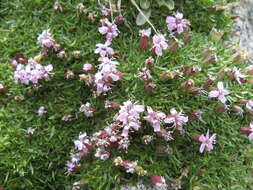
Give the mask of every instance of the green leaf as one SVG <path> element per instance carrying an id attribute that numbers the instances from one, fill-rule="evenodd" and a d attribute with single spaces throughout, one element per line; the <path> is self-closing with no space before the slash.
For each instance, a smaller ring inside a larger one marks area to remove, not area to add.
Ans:
<path id="1" fill-rule="evenodd" d="M 145 10 L 150 8 L 150 1 L 148 0 L 140 0 L 140 5 L 142 9 L 146 9 Z"/>
<path id="2" fill-rule="evenodd" d="M 147 21 L 147 19 L 149 19 L 151 15 L 151 9 L 147 10 L 144 11 L 143 9 L 141 14 L 141 11 L 137 16 L 136 20 L 136 24 L 139 26 L 144 25 Z M 143 15 L 144 13 L 145 17 Z"/>
<path id="3" fill-rule="evenodd" d="M 169 10 L 173 10 L 175 5 L 174 2 L 174 0 L 157 0 L 157 3 L 161 6 L 166 6 Z"/>

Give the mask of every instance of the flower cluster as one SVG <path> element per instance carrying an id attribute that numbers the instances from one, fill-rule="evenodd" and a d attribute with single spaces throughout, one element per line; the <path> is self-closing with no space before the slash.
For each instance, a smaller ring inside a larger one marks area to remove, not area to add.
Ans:
<path id="1" fill-rule="evenodd" d="M 88 101 L 86 104 L 82 105 L 81 106 L 79 110 L 79 111 L 84 113 L 86 117 L 93 117 L 96 110 L 96 108 L 92 106 L 91 105 Z"/>
<path id="2" fill-rule="evenodd" d="M 32 59 L 29 59 L 27 64 L 26 65 L 20 64 L 18 64 L 15 71 L 14 72 L 14 78 L 16 82 L 20 82 L 24 84 L 28 85 L 29 83 L 36 84 L 40 81 L 38 80 L 43 80 L 47 81 L 50 80 L 50 76 L 52 75 L 53 66 L 51 64 L 46 66 L 43 66 Z"/>
<path id="3" fill-rule="evenodd" d="M 88 74 L 84 74 L 80 75 L 80 80 L 84 81 L 86 84 L 94 89 L 97 95 L 105 94 L 107 92 L 112 89 L 112 87 L 116 81 L 120 80 L 123 74 L 119 71 L 117 69 L 118 62 L 113 60 L 113 57 L 115 53 L 113 49 L 114 48 L 108 47 L 111 45 L 113 38 L 117 37 L 119 32 L 116 24 L 112 23 L 106 18 L 101 20 L 102 24 L 102 26 L 98 28 L 100 33 L 106 36 L 106 41 L 104 44 L 100 43 L 99 42 L 96 46 L 95 53 L 100 55 L 100 58 L 97 60 L 101 63 L 98 66 L 98 70 L 95 74 L 91 73 L 95 70 L 91 64 L 85 64 L 83 68 Z"/>

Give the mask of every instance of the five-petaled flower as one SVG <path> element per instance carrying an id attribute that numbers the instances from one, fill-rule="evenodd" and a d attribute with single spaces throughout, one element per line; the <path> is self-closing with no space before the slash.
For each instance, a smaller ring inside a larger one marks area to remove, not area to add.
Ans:
<path id="1" fill-rule="evenodd" d="M 149 106 L 147 107 L 148 115 L 143 118 L 150 123 L 154 129 L 155 132 L 159 132 L 161 129 L 161 123 L 166 116 L 163 112 L 156 112 Z"/>
<path id="2" fill-rule="evenodd" d="M 209 133 L 209 129 L 206 134 L 207 135 L 203 135 L 203 133 L 199 138 L 199 142 L 201 143 L 200 150 L 199 148 L 200 153 L 204 153 L 202 152 L 206 149 L 209 151 L 213 150 L 213 144 L 215 143 L 216 135 L 217 134 L 213 134 L 210 138 L 209 135 L 210 137 Z"/>
<path id="3" fill-rule="evenodd" d="M 172 31 L 177 30 L 175 31 L 179 34 L 183 32 L 184 32 L 184 31 L 190 24 L 189 20 L 183 19 L 183 13 L 178 13 L 174 16 L 176 17 L 171 16 L 167 16 L 166 20 L 167 24 L 168 30 Z"/>
<path id="4" fill-rule="evenodd" d="M 118 36 L 119 31 L 116 24 L 112 23 L 107 19 L 105 19 L 104 24 L 106 25 L 104 25 L 100 27 L 99 26 L 99 31 L 101 34 L 106 35 L 106 37 L 107 41 L 112 41 L 112 39 Z"/>
<path id="5" fill-rule="evenodd" d="M 181 112 L 178 113 L 175 108 L 172 108 L 170 111 L 170 115 L 167 116 L 164 121 L 166 123 L 173 123 L 177 130 L 181 131 L 179 132 L 184 132 L 183 128 L 182 127 L 184 124 L 188 122 L 188 117 L 182 114 L 181 113 Z"/>
<path id="6" fill-rule="evenodd" d="M 209 92 L 208 96 L 212 98 L 218 98 L 222 103 L 226 103 L 227 100 L 225 96 L 229 94 L 229 91 L 224 88 L 223 82 L 218 82 L 217 89 L 210 92 Z"/>
<path id="7" fill-rule="evenodd" d="M 153 36 L 153 46 L 152 48 L 154 52 L 155 52 L 157 56 L 162 56 L 162 51 L 168 48 L 168 45 L 164 36 L 165 35 L 159 34 L 157 34 Z"/>

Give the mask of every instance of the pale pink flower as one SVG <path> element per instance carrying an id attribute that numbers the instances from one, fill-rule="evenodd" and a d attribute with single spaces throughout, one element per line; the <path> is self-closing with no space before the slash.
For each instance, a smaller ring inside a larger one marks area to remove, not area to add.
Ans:
<path id="1" fill-rule="evenodd" d="M 182 13 L 178 13 L 174 16 L 176 17 L 171 16 L 167 16 L 166 20 L 167 24 L 168 30 L 172 31 L 177 30 L 175 31 L 179 34 L 183 32 L 184 32 L 184 31 L 190 24 L 189 20 L 183 19 L 183 15 Z"/>
<path id="2" fill-rule="evenodd" d="M 150 123 L 154 129 L 154 132 L 159 132 L 161 128 L 161 123 L 166 117 L 166 115 L 162 112 L 155 112 L 152 108 L 148 106 L 147 108 L 148 114 L 148 115 L 143 118 Z"/>
<path id="3" fill-rule="evenodd" d="M 52 36 L 52 33 L 51 35 L 49 28 L 48 30 L 44 30 L 42 33 L 42 34 L 39 35 L 37 39 L 38 43 L 39 44 L 43 47 L 48 48 L 53 47 L 55 44 L 55 42 Z"/>
<path id="4" fill-rule="evenodd" d="M 250 140 L 253 140 L 253 120 L 250 124 L 251 132 L 248 137 Z"/>
<path id="5" fill-rule="evenodd" d="M 71 154 L 71 162 L 77 163 L 82 159 L 85 154 L 85 152 L 77 152 L 79 153 Z"/>
<path id="6" fill-rule="evenodd" d="M 252 110 L 253 108 L 253 101 L 252 100 L 248 100 L 246 103 L 246 108 L 250 110 Z"/>
<path id="7" fill-rule="evenodd" d="M 138 77 L 144 81 L 146 83 L 148 83 L 151 79 L 152 77 L 148 68 L 144 67 L 145 68 L 141 68 L 138 74 Z"/>
<path id="8" fill-rule="evenodd" d="M 136 105 L 132 103 L 132 102 L 128 100 L 129 101 L 124 102 L 116 118 L 116 121 L 120 121 L 122 123 L 123 129 L 122 136 L 126 137 L 127 135 L 128 137 L 128 133 L 131 128 L 135 130 L 136 131 L 138 131 L 141 126 L 141 124 L 139 120 L 140 118 L 140 113 L 144 111 L 144 106 L 142 105 Z"/>
<path id="9" fill-rule="evenodd" d="M 101 57 L 105 57 L 114 55 L 114 51 L 113 48 L 109 47 L 111 44 L 111 42 L 109 41 L 107 41 L 103 44 L 100 43 L 96 44 L 97 49 L 96 47 L 95 52 L 95 53 L 100 55 Z"/>
<path id="10" fill-rule="evenodd" d="M 46 114 L 45 108 L 46 107 L 42 106 L 38 109 L 38 112 L 37 112 L 39 116 L 42 116 L 45 112 Z"/>
<path id="11" fill-rule="evenodd" d="M 66 164 L 67 169 L 66 174 L 70 174 L 74 171 L 77 166 L 76 163 L 70 161 L 69 160 Z"/>
<path id="12" fill-rule="evenodd" d="M 217 89 L 210 92 L 209 92 L 208 96 L 212 98 L 217 98 L 223 103 L 225 103 L 227 100 L 225 96 L 229 94 L 229 91 L 225 89 L 224 90 L 224 86 L 222 82 L 218 82 Z"/>
<path id="13" fill-rule="evenodd" d="M 95 107 L 91 106 L 91 105 L 88 101 L 86 104 L 82 105 L 81 106 L 79 110 L 79 111 L 84 113 L 86 116 L 87 117 L 93 117 L 95 112 Z"/>
<path id="14" fill-rule="evenodd" d="M 88 138 L 86 133 L 82 133 L 84 134 L 80 134 L 78 138 L 79 139 L 74 141 L 75 148 L 79 150 L 84 152 L 88 152 L 89 150 L 90 144 L 90 140 Z"/>
<path id="15" fill-rule="evenodd" d="M 143 37 L 144 36 L 149 37 L 151 34 L 151 28 L 146 29 L 140 30 L 139 29 L 139 34 Z"/>
<path id="16" fill-rule="evenodd" d="M 62 118 L 61 120 L 64 121 L 69 121 L 72 116 L 72 115 L 69 114 L 65 114 Z"/>
<path id="17" fill-rule="evenodd" d="M 168 45 L 165 38 L 162 34 L 157 34 L 153 36 L 153 46 L 152 48 L 154 52 L 155 52 L 157 56 L 162 56 L 162 51 L 168 48 Z"/>
<path id="18" fill-rule="evenodd" d="M 244 80 L 245 75 L 241 74 L 239 70 L 235 67 L 231 70 L 231 74 L 232 74 L 234 79 L 240 84 L 242 84 Z"/>
<path id="19" fill-rule="evenodd" d="M 104 161 L 108 159 L 110 156 L 110 154 L 107 150 L 106 152 L 103 148 L 99 148 L 96 150 L 95 157 L 99 158 Z"/>
<path id="20" fill-rule="evenodd" d="M 136 162 L 131 162 L 127 160 L 124 160 L 122 164 L 122 165 L 124 168 L 127 174 L 128 173 L 134 173 L 135 171 L 136 165 L 137 167 L 137 162 L 135 161 Z"/>
<path id="21" fill-rule="evenodd" d="M 167 123 L 174 124 L 175 128 L 176 126 L 178 130 L 181 130 L 181 127 L 188 122 L 188 117 L 184 115 L 180 112 L 179 113 L 174 109 L 176 108 L 173 108 L 170 110 L 170 114 L 165 118 L 164 122 Z"/>
<path id="22" fill-rule="evenodd" d="M 109 11 L 111 10 L 103 6 L 102 5 L 100 9 L 102 14 L 102 15 L 106 17 L 110 16 L 111 12 Z"/>
<path id="23" fill-rule="evenodd" d="M 119 31 L 116 24 L 109 22 L 108 18 L 107 20 L 106 18 L 104 22 L 105 26 L 104 24 L 103 26 L 99 27 L 99 31 L 102 35 L 106 35 L 106 39 L 109 41 L 112 41 L 112 39 L 118 36 Z"/>
<path id="24" fill-rule="evenodd" d="M 206 149 L 209 151 L 213 150 L 213 144 L 215 143 L 216 135 L 217 134 L 213 134 L 210 138 L 209 135 L 209 129 L 206 134 L 207 135 L 203 135 L 203 134 L 199 137 L 199 141 L 201 142 L 200 150 L 199 148 L 200 153 L 204 153 L 202 152 Z"/>

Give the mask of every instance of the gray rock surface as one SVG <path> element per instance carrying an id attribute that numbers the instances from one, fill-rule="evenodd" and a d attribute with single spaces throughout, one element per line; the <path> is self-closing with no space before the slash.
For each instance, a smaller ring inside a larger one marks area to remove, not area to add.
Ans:
<path id="1" fill-rule="evenodd" d="M 239 16 L 237 17 L 236 22 L 233 27 L 233 34 L 231 38 L 234 43 L 238 43 L 240 48 L 246 50 L 249 54 L 249 60 L 252 64 L 253 62 L 253 0 L 241 0 L 239 4 L 234 10 L 234 15 Z"/>

